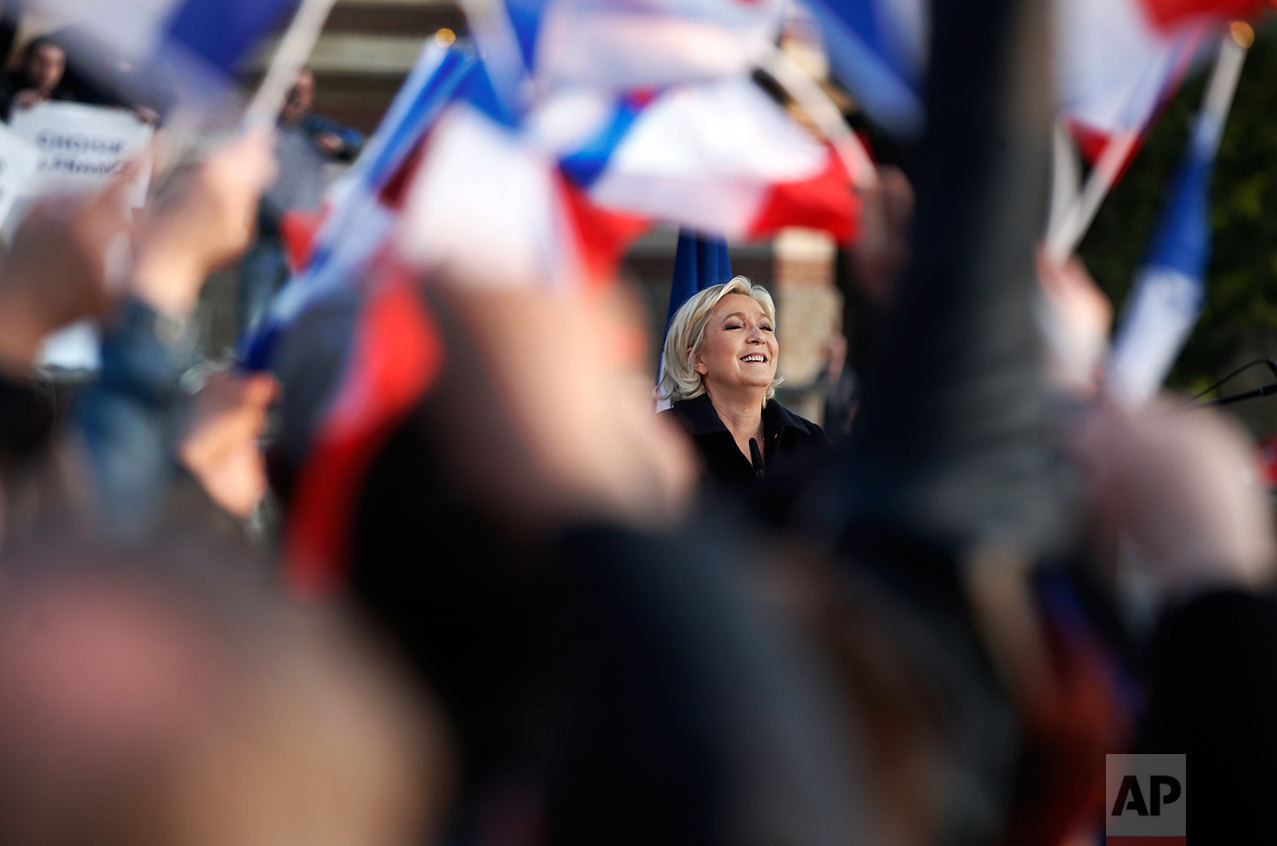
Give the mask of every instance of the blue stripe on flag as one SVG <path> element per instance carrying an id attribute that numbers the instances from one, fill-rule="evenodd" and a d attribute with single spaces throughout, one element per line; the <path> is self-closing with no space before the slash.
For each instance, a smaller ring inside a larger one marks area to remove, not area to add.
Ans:
<path id="1" fill-rule="evenodd" d="M 1219 137 L 1214 117 L 1199 113 L 1189 151 L 1174 180 L 1158 220 L 1147 258 L 1138 272 L 1137 281 L 1128 298 L 1122 323 L 1116 334 L 1109 363 L 1111 379 L 1118 394 L 1128 401 L 1141 402 L 1151 396 L 1162 384 L 1197 321 L 1205 299 L 1205 276 L 1211 253 L 1210 187 Z"/>
<path id="2" fill-rule="evenodd" d="M 809 0 L 808 7 L 819 22 L 834 74 L 853 94 L 873 120 L 887 131 L 902 137 L 914 137 L 922 131 L 925 115 L 920 93 L 895 44 L 885 39 L 875 9 L 877 0 L 852 0 L 848 2 Z"/>
<path id="3" fill-rule="evenodd" d="M 596 136 L 588 141 L 578 150 L 560 161 L 561 169 L 580 187 L 588 190 L 602 174 L 615 150 L 633 125 L 643 108 L 632 98 L 626 98 L 618 103 L 612 119 Z"/>
<path id="4" fill-rule="evenodd" d="M 370 164 L 367 174 L 367 181 L 378 188 L 402 163 L 406 155 L 421 138 L 427 128 L 433 125 L 442 110 L 453 101 L 460 85 L 474 70 L 478 60 L 473 48 L 453 46 L 444 56 L 436 70 L 403 108 L 404 114 L 398 124 L 391 127 L 378 157 Z M 400 105 L 397 100 L 391 108 L 396 111 Z"/>
<path id="5" fill-rule="evenodd" d="M 296 0 L 187 0 L 175 7 L 164 29 L 169 43 L 177 43 L 229 77 L 235 72 L 248 50 L 296 5 Z"/>
<path id="6" fill-rule="evenodd" d="M 521 123 L 517 104 L 508 103 L 499 95 L 482 61 L 475 64 L 465 76 L 457 90 L 455 99 L 464 100 L 495 122 L 513 130 L 519 128 Z"/>
<path id="7" fill-rule="evenodd" d="M 529 71 L 535 69 L 536 47 L 542 12 L 545 6 L 545 0 L 506 0 L 505 6 L 521 52 L 524 65 Z"/>
<path id="8" fill-rule="evenodd" d="M 1197 279 L 1204 277 L 1211 253 L 1210 186 L 1214 163 L 1213 151 L 1202 151 L 1195 145 L 1177 175 L 1167 201 L 1160 214 L 1155 237 L 1145 264 L 1167 268 Z"/>

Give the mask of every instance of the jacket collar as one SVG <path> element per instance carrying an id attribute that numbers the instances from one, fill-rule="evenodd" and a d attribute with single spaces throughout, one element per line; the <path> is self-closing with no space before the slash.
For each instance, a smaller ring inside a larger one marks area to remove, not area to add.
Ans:
<path id="1" fill-rule="evenodd" d="M 730 433 L 716 412 L 708 394 L 702 394 L 694 398 L 673 403 L 671 408 L 681 418 L 691 436 L 697 436 L 714 432 Z M 812 434 L 806 421 L 791 413 L 773 398 L 764 408 L 762 414 L 764 432 L 771 432 L 791 428 L 798 430 L 805 434 Z"/>

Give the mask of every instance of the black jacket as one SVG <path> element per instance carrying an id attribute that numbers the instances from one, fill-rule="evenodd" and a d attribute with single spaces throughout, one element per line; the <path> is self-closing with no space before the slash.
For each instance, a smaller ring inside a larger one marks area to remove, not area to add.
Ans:
<path id="1" fill-rule="evenodd" d="M 717 414 L 708 395 L 703 394 L 695 398 L 674 403 L 666 414 L 673 414 L 682 424 L 694 441 L 706 465 L 707 478 L 724 487 L 748 489 L 756 484 L 758 479 L 751 462 L 742 454 L 730 432 Z M 788 411 L 773 399 L 763 409 L 762 418 L 765 444 L 760 446 L 763 451 L 765 475 L 769 480 L 779 476 L 790 480 L 811 470 L 828 447 L 827 439 L 821 427 Z"/>

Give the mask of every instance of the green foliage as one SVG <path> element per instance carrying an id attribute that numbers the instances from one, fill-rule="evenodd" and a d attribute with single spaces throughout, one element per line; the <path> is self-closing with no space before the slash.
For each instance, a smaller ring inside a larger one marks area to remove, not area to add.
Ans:
<path id="1" fill-rule="evenodd" d="M 1172 388 L 1189 391 L 1206 387 L 1243 361 L 1262 357 L 1277 358 L 1277 19 L 1271 17 L 1257 30 L 1255 43 L 1247 57 L 1221 145 L 1212 186 L 1213 250 L 1208 272 L 1206 308 L 1168 381 Z M 1164 194 L 1187 147 L 1189 121 L 1201 102 L 1210 62 L 1193 76 L 1168 107 L 1129 170 L 1106 201 L 1079 252 L 1099 285 L 1111 298 L 1119 312 L 1134 275 L 1144 255 Z M 1253 428 L 1271 430 L 1270 424 L 1249 420 Z"/>

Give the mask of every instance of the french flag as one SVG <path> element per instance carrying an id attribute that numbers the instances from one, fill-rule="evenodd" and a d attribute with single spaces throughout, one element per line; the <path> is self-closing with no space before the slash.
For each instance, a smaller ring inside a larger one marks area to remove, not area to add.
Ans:
<path id="1" fill-rule="evenodd" d="M 594 131 L 561 155 L 562 171 L 600 207 L 645 216 L 733 240 L 757 239 L 791 225 L 825 230 L 839 241 L 851 241 L 857 232 L 859 202 L 849 173 L 831 147 L 815 140 L 749 79 L 726 79 L 717 82 L 675 86 L 650 94 L 618 100 Z"/>
<path id="2" fill-rule="evenodd" d="M 1055 0 L 1057 64 L 1056 82 L 1060 114 L 1066 119 L 1084 156 L 1094 163 L 1107 145 L 1122 133 L 1142 137 L 1172 97 L 1206 45 L 1212 44 L 1232 20 L 1255 17 L 1263 8 L 1274 5 L 1272 0 Z"/>
<path id="3" fill-rule="evenodd" d="M 362 303 L 351 337 L 335 340 L 347 350 L 341 376 L 315 430 L 297 475 L 284 526 L 283 556 L 285 585 L 298 598 L 329 598 L 343 591 L 353 529 L 355 499 L 374 457 L 436 376 L 442 361 L 442 345 L 431 318 L 418 293 L 415 272 L 397 257 L 394 246 L 409 189 L 421 160 L 423 142 L 446 108 L 468 92 L 486 88 L 477 54 L 465 43 L 449 47 L 426 46 L 380 125 L 345 180 L 320 231 L 306 268 L 292 278 L 277 298 L 264 327 L 249 346 L 248 364 L 267 367 L 277 344 L 303 312 L 341 290 L 359 291 Z"/>
<path id="4" fill-rule="evenodd" d="M 1228 111 L 1246 50 L 1226 37 L 1203 106 L 1194 123 L 1188 151 L 1168 194 L 1145 262 L 1138 275 L 1113 344 L 1107 369 L 1107 388 L 1112 395 L 1132 405 L 1146 402 L 1161 386 L 1200 315 L 1205 296 L 1205 278 L 1211 247 L 1210 182 Z"/>
<path id="5" fill-rule="evenodd" d="M 584 87 L 619 93 L 691 81 L 702 81 L 749 74 L 772 49 L 784 23 L 785 0 L 516 0 L 507 0 L 502 11 L 471 16 L 472 30 L 488 62 L 507 61 L 517 56 L 517 66 L 539 91 L 555 92 Z M 494 76 L 504 76 L 512 71 L 494 69 Z"/>
<path id="6" fill-rule="evenodd" d="M 834 74 L 851 92 L 876 124 L 893 135 L 906 139 L 919 137 L 925 122 L 921 90 L 925 74 L 929 18 L 924 0 L 809 0 L 808 7 L 818 22 Z"/>
<path id="7" fill-rule="evenodd" d="M 1124 132 L 1141 138 L 1177 89 L 1193 62 L 1209 28 L 1204 18 L 1163 15 L 1160 24 L 1154 19 L 1151 3 L 1140 0 L 1069 0 L 1055 3 L 1057 63 L 1056 79 L 1058 111 L 1070 128 L 1084 156 L 1093 163 L 1112 140 Z"/>
<path id="8" fill-rule="evenodd" d="M 21 0 L 19 7 L 84 29 L 115 58 L 136 67 L 145 85 L 165 84 L 171 86 L 181 105 L 198 110 L 215 105 L 235 94 L 237 72 L 252 50 L 266 37 L 281 27 L 295 10 L 300 0 L 132 0 L 125 4 L 91 2 L 87 0 Z"/>
<path id="9" fill-rule="evenodd" d="M 1107 143 L 1118 133 L 1142 133 L 1177 89 L 1203 41 L 1232 19 L 1253 16 L 1274 0 L 1054 0 L 1057 110 L 1067 120 L 1088 160 L 1095 161 Z M 924 0 L 809 0 L 808 5 L 819 23 L 834 74 L 851 91 L 874 122 L 887 131 L 905 138 L 917 136 L 925 120 L 920 94 L 926 68 L 929 15 Z"/>
<path id="10" fill-rule="evenodd" d="M 341 289 L 361 287 L 368 279 L 367 268 L 391 241 L 397 229 L 408 184 L 418 162 L 417 154 L 424 138 L 446 107 L 465 91 L 476 86 L 475 77 L 482 72 L 476 51 L 461 42 L 447 48 L 429 44 L 423 49 L 380 124 L 351 169 L 334 189 L 327 216 L 320 223 L 304 265 L 279 292 L 265 320 L 252 337 L 242 340 L 242 364 L 251 369 L 269 368 L 276 339 L 305 309 Z"/>

